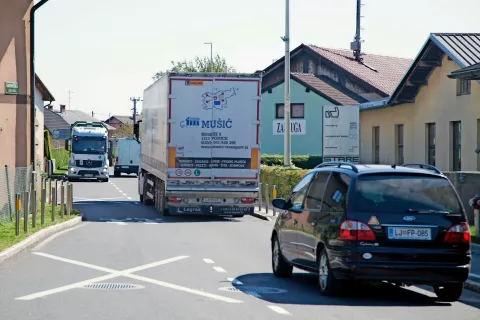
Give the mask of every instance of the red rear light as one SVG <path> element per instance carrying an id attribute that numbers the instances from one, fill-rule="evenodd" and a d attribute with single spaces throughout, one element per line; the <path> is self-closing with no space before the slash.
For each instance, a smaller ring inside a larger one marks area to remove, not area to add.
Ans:
<path id="1" fill-rule="evenodd" d="M 468 223 L 464 222 L 453 226 L 449 228 L 444 238 L 444 242 L 447 243 L 470 243 L 471 239 L 470 230 Z"/>
<path id="2" fill-rule="evenodd" d="M 350 220 L 347 220 L 341 223 L 339 232 L 339 236 L 338 236 L 340 240 L 361 241 L 373 241 L 377 239 L 372 229 L 366 224 L 362 222 Z"/>
<path id="3" fill-rule="evenodd" d="M 116 157 L 116 161 L 115 159 L 116 164 L 118 164 L 118 157 Z"/>
<path id="4" fill-rule="evenodd" d="M 182 198 L 174 197 L 169 197 L 168 200 L 168 202 L 178 203 L 182 202 Z"/>
<path id="5" fill-rule="evenodd" d="M 241 202 L 244 204 L 249 204 L 254 203 L 254 198 L 241 198 Z"/>

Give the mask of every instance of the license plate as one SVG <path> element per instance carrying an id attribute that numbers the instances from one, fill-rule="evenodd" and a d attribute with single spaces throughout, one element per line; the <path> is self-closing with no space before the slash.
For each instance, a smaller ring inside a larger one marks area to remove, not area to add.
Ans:
<path id="1" fill-rule="evenodd" d="M 388 227 L 388 238 L 398 240 L 431 240 L 431 228 L 418 228 L 398 227 Z"/>
<path id="2" fill-rule="evenodd" d="M 203 202 L 210 203 L 218 203 L 222 202 L 222 199 L 218 198 L 203 198 Z"/>
<path id="3" fill-rule="evenodd" d="M 84 177 L 93 177 L 93 174 L 85 174 Z"/>
<path id="4" fill-rule="evenodd" d="M 128 169 L 130 167 L 126 166 L 121 166 L 121 168 Z"/>

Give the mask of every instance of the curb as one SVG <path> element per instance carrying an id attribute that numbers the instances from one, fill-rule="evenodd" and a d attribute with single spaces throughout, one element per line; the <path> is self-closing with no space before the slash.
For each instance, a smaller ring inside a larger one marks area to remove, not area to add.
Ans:
<path id="1" fill-rule="evenodd" d="M 83 217 L 79 216 L 68 221 L 50 226 L 35 233 L 18 243 L 1 252 L 0 253 L 0 263 L 35 245 L 39 242 L 49 237 L 58 232 L 72 227 L 81 222 Z"/>
<path id="2" fill-rule="evenodd" d="M 467 280 L 464 284 L 464 288 L 469 290 L 472 291 L 480 293 L 480 283 L 471 280 Z"/>

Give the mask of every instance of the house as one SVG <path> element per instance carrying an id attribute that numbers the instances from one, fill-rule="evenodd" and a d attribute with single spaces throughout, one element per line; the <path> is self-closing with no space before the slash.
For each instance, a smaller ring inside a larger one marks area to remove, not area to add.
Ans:
<path id="1" fill-rule="evenodd" d="M 292 125 L 291 152 L 296 155 L 309 154 L 322 155 L 323 124 L 322 119 L 322 106 L 329 105 L 351 105 L 373 101 L 390 96 L 413 60 L 409 59 L 362 53 L 360 61 L 356 60 L 351 50 L 332 49 L 303 44 L 291 51 L 291 121 Z M 261 123 L 262 153 L 273 154 L 283 154 L 283 132 L 284 74 L 284 56 L 264 70 L 262 89 Z"/>
<path id="2" fill-rule="evenodd" d="M 479 78 L 480 48 L 480 33 L 431 33 L 410 67 L 388 99 L 376 103 L 360 104 L 360 144 L 361 162 L 368 163 L 401 164 L 405 162 L 427 163 L 435 166 L 444 171 L 480 171 L 480 159 L 476 151 L 480 144 L 480 82 Z"/>
<path id="3" fill-rule="evenodd" d="M 80 110 L 66 110 L 65 105 L 60 105 L 60 110 L 57 111 L 53 110 L 53 106 L 49 106 L 44 109 L 45 129 L 49 131 L 52 145 L 52 148 L 63 148 L 66 139 L 69 139 L 71 125 L 77 121 L 98 122 L 102 121 Z M 108 131 L 114 131 L 115 128 L 107 124 L 106 124 Z"/>
<path id="4" fill-rule="evenodd" d="M 120 127 L 122 125 L 132 125 L 133 127 L 133 116 L 117 115 L 113 115 L 108 118 L 104 123 L 116 128 Z M 137 113 L 136 118 L 137 121 L 141 120 L 141 115 Z"/>

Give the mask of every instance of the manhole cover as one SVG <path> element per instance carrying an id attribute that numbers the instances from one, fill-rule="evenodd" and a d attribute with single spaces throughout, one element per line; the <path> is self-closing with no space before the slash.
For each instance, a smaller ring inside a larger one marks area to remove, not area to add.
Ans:
<path id="1" fill-rule="evenodd" d="M 218 289 L 222 291 L 235 292 L 252 293 L 261 294 L 274 294 L 285 293 L 288 291 L 287 290 L 276 288 L 268 287 L 246 286 L 240 286 L 236 287 L 223 287 Z"/>
<path id="2" fill-rule="evenodd" d="M 94 284 L 89 284 L 82 287 L 87 289 L 108 290 L 129 290 L 140 289 L 144 288 L 143 286 L 139 285 L 132 284 L 118 283 L 92 283 Z"/>

